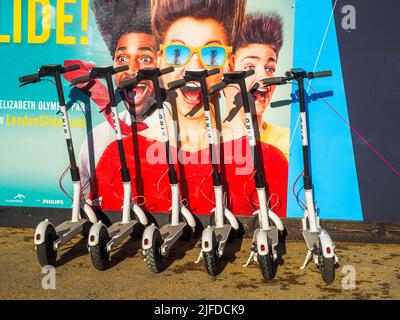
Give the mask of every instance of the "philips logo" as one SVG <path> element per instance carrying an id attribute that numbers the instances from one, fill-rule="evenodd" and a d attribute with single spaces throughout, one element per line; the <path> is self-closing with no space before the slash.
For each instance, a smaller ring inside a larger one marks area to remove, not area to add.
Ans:
<path id="1" fill-rule="evenodd" d="M 62 205 L 64 204 L 64 200 L 57 200 L 47 199 L 43 199 L 42 202 L 42 204 L 58 205 Z"/>

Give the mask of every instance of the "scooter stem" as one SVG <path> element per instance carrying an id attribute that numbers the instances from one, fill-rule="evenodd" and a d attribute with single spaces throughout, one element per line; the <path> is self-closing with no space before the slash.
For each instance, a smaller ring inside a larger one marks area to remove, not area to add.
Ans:
<path id="1" fill-rule="evenodd" d="M 70 171 L 73 184 L 73 196 L 72 213 L 71 222 L 74 223 L 79 221 L 80 215 L 80 207 L 82 192 L 82 186 L 81 186 L 79 170 L 76 164 L 76 160 L 75 155 L 69 121 L 68 114 L 65 101 L 64 93 L 62 89 L 61 77 L 60 72 L 55 72 L 54 77 L 58 95 L 63 128 L 64 130 L 70 163 Z"/>
<path id="2" fill-rule="evenodd" d="M 121 165 L 121 173 L 123 185 L 124 193 L 122 212 L 122 223 L 128 223 L 131 219 L 130 214 L 131 216 L 132 195 L 130 174 L 126 162 L 124 147 L 122 141 L 122 133 L 120 125 L 120 121 L 114 93 L 114 89 L 112 77 L 111 73 L 106 73 L 105 77 L 107 84 L 109 96 L 114 128 L 117 140 Z"/>
<path id="3" fill-rule="evenodd" d="M 179 184 L 171 184 L 170 186 L 171 188 L 172 194 L 172 198 L 171 217 L 171 225 L 174 226 L 178 225 L 179 223 L 180 202 L 180 195 L 179 188 Z"/>
<path id="4" fill-rule="evenodd" d="M 223 191 L 222 186 L 214 186 L 215 198 L 216 202 L 215 211 L 215 222 L 216 228 L 223 228 L 224 224 L 224 218 L 223 220 L 224 214 L 223 194 Z"/>
<path id="5" fill-rule="evenodd" d="M 82 190 L 80 181 L 73 181 L 73 194 L 72 213 L 71 223 L 77 222 L 79 221 L 80 213 L 81 195 L 82 197 L 81 188 Z"/>
<path id="6" fill-rule="evenodd" d="M 163 106 L 163 102 L 159 80 L 160 73 L 152 73 L 151 76 L 146 76 L 146 78 L 151 80 L 153 84 L 156 100 L 161 130 L 163 141 L 165 145 L 167 161 L 168 165 L 168 173 L 172 195 L 171 220 L 171 225 L 174 226 L 179 224 L 180 202 L 180 195 L 179 184 L 177 174 L 173 162 L 171 152 L 169 137 L 166 118 Z"/>
<path id="7" fill-rule="evenodd" d="M 300 112 L 301 128 L 302 146 L 303 152 L 304 174 L 303 180 L 304 184 L 304 190 L 306 203 L 306 207 L 308 219 L 310 230 L 310 232 L 318 232 L 316 220 L 316 213 L 314 205 L 312 185 L 312 180 L 310 172 L 309 147 L 309 134 L 308 129 L 306 107 L 306 103 L 304 89 L 304 80 L 301 75 L 297 80 L 298 81 L 299 95 Z"/>
<path id="8" fill-rule="evenodd" d="M 215 139 L 215 137 L 211 115 L 210 107 L 209 94 L 206 81 L 207 77 L 214 75 L 219 73 L 219 69 L 209 70 L 211 71 L 205 70 L 188 70 L 185 72 L 184 79 L 186 82 L 193 81 L 198 81 L 200 84 L 201 93 L 205 115 L 206 128 L 207 130 L 210 158 L 213 170 L 212 175 L 215 197 L 215 205 L 214 211 L 216 228 L 224 228 L 224 214 L 223 191 L 221 175 L 218 165 L 217 150 L 219 139 Z"/>
<path id="9" fill-rule="evenodd" d="M 259 201 L 260 213 L 259 220 L 260 224 L 260 228 L 263 230 L 269 230 L 270 228 L 269 217 L 268 212 L 269 210 L 267 201 L 266 196 L 265 188 L 257 188 L 257 194 Z"/>

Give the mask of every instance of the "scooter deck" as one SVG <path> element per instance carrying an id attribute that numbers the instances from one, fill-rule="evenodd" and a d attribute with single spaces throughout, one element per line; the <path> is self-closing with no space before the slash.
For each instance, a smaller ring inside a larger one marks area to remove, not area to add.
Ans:
<path id="1" fill-rule="evenodd" d="M 183 230 L 186 225 L 186 223 L 182 222 L 177 225 L 173 226 L 169 224 L 167 224 L 161 227 L 160 231 L 162 238 L 166 241 L 170 241 L 178 235 L 178 239 L 181 235 Z"/>
<path id="2" fill-rule="evenodd" d="M 316 232 L 310 232 L 310 230 L 306 229 L 302 231 L 303 236 L 307 246 L 311 252 L 314 248 L 314 244 L 316 244 L 318 247 L 319 241 L 319 236 L 322 229 L 318 229 L 318 231 Z"/>
<path id="3" fill-rule="evenodd" d="M 225 224 L 222 228 L 214 228 L 215 235 L 218 242 L 222 242 L 222 241 L 226 242 L 227 238 L 228 239 L 230 232 L 232 228 L 233 227 L 229 224 Z"/>
<path id="4" fill-rule="evenodd" d="M 55 249 L 59 249 L 58 248 L 66 243 L 73 238 L 83 230 L 83 225 L 88 221 L 84 219 L 81 219 L 76 222 L 66 221 L 56 227 L 55 230 L 58 237 L 58 239 L 54 244 Z"/>
<path id="5" fill-rule="evenodd" d="M 164 240 L 164 242 L 161 250 L 162 254 L 167 254 L 166 253 L 171 246 L 180 238 L 183 233 L 183 229 L 185 228 L 187 224 L 183 222 L 181 222 L 177 225 L 173 226 L 169 224 L 167 224 L 161 227 L 160 230 L 161 235 Z"/>
<path id="6" fill-rule="evenodd" d="M 111 251 L 113 247 L 114 247 L 120 243 L 128 236 L 132 233 L 134 225 L 138 223 L 138 221 L 134 220 L 132 220 L 127 223 L 123 223 L 120 221 L 112 225 L 107 229 L 110 237 L 111 239 L 107 244 L 107 251 Z"/>

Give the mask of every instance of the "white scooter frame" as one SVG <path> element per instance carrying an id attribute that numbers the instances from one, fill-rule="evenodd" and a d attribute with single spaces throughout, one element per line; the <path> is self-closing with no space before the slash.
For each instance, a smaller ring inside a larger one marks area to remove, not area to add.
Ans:
<path id="1" fill-rule="evenodd" d="M 79 69 L 79 65 L 74 65 L 66 67 L 59 65 L 45 65 L 40 68 L 37 74 L 25 76 L 20 78 L 21 86 L 32 83 L 39 82 L 42 77 L 53 77 L 55 81 L 60 107 L 63 129 L 65 135 L 70 163 L 70 170 L 73 184 L 72 211 L 72 215 L 71 220 L 66 221 L 61 224 L 56 226 L 47 219 L 39 223 L 35 230 L 34 241 L 35 248 L 39 262 L 42 266 L 49 265 L 54 265 L 56 261 L 58 249 L 64 245 L 76 236 L 84 231 L 84 226 L 88 223 L 92 224 L 97 223 L 97 218 L 95 213 L 82 197 L 82 189 L 79 172 L 76 162 L 72 138 L 65 99 L 61 81 L 61 74 Z M 87 217 L 82 217 L 83 212 Z"/>
<path id="2" fill-rule="evenodd" d="M 107 228 L 101 220 L 91 227 L 89 235 L 88 248 L 91 255 L 93 266 L 99 270 L 104 270 L 109 267 L 110 257 L 110 252 L 125 239 L 133 233 L 136 224 L 140 223 L 144 226 L 148 225 L 148 220 L 144 212 L 139 206 L 135 204 L 132 194 L 131 180 L 129 170 L 126 163 L 119 117 L 115 96 L 112 75 L 127 70 L 128 66 L 116 67 L 118 68 L 108 67 L 95 67 L 91 70 L 89 75 L 78 78 L 72 80 L 72 84 L 84 83 L 94 79 L 102 78 L 106 80 L 114 128 L 117 140 L 121 165 L 121 173 L 124 193 L 122 211 L 122 219 Z M 132 220 L 132 210 L 136 218 Z"/>
<path id="3" fill-rule="evenodd" d="M 254 230 L 252 242 L 252 246 L 249 258 L 243 267 L 247 267 L 253 261 L 258 262 L 260 266 L 263 275 L 266 280 L 272 279 L 275 275 L 274 267 L 279 259 L 277 249 L 280 239 L 280 233 L 283 233 L 285 229 L 280 219 L 269 207 L 266 195 L 265 182 L 263 171 L 259 162 L 259 157 L 256 144 L 255 130 L 248 97 L 247 92 L 245 79 L 254 73 L 254 69 L 247 71 L 240 71 L 225 73 L 222 80 L 223 82 L 214 86 L 210 91 L 214 91 L 222 90 L 227 84 L 239 84 L 241 94 L 245 113 L 245 119 L 249 144 L 252 152 L 255 171 L 254 175 L 257 193 L 260 208 L 252 214 L 257 216 L 259 227 Z M 273 225 L 269 222 L 272 221 Z"/>
<path id="4" fill-rule="evenodd" d="M 161 70 L 157 68 L 145 68 L 138 71 L 135 78 L 128 80 L 121 84 L 120 89 L 132 88 L 138 85 L 142 80 L 148 80 L 153 83 L 163 141 L 165 145 L 168 165 L 168 173 L 172 195 L 170 219 L 170 223 L 166 224 L 159 228 L 154 224 L 145 228 L 142 239 L 142 248 L 146 263 L 151 272 L 158 273 L 162 271 L 164 267 L 164 258 L 168 253 L 170 249 L 176 242 L 180 238 L 185 234 L 185 230 L 189 227 L 191 228 L 190 232 L 194 231 L 196 227 L 196 223 L 192 214 L 180 201 L 180 192 L 177 174 L 172 159 L 169 141 L 169 137 L 163 102 L 162 93 L 159 82 L 159 77 L 170 72 L 174 71 L 174 68 L 166 68 Z M 184 221 L 180 221 L 182 216 Z"/>
<path id="5" fill-rule="evenodd" d="M 216 145 L 219 145 L 215 141 L 214 133 L 209 101 L 209 94 L 206 81 L 207 77 L 218 74 L 221 70 L 217 69 L 205 70 L 207 69 L 200 69 L 198 70 L 187 70 L 182 79 L 169 84 L 170 89 L 174 90 L 191 82 L 198 82 L 200 85 L 205 115 L 206 126 L 207 130 L 210 154 L 213 170 L 213 182 L 215 198 L 215 206 L 211 211 L 215 219 L 214 223 L 209 225 L 202 231 L 201 246 L 201 250 L 198 258 L 195 263 L 199 263 L 204 258 L 207 273 L 213 276 L 217 275 L 218 270 L 217 267 L 218 259 L 222 257 L 224 253 L 225 246 L 232 232 L 239 229 L 239 225 L 237 220 L 230 210 L 225 205 L 224 200 L 223 187 L 221 181 L 221 175 L 218 167 L 218 163 L 216 153 Z M 226 217 L 227 223 L 223 222 Z"/>
<path id="6" fill-rule="evenodd" d="M 299 92 L 300 117 L 301 125 L 301 133 L 304 168 L 304 176 L 303 176 L 305 200 L 305 208 L 302 220 L 302 233 L 308 248 L 306 257 L 301 269 L 304 269 L 312 258 L 319 269 L 320 268 L 322 275 L 324 281 L 328 284 L 333 282 L 335 274 L 335 269 L 339 260 L 335 252 L 335 245 L 328 233 L 325 229 L 321 228 L 319 217 L 314 205 L 312 181 L 310 167 L 309 136 L 304 84 L 304 79 L 312 79 L 322 77 L 327 77 L 332 75 L 332 71 L 314 72 L 307 72 L 299 68 L 295 68 L 286 73 L 286 77 L 282 77 L 270 78 L 263 80 L 264 85 L 279 85 L 286 84 L 287 81 L 296 80 L 298 84 Z"/>

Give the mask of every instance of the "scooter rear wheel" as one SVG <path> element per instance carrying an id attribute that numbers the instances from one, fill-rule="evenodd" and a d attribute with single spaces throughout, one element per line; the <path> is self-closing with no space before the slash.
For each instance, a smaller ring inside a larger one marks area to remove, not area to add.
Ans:
<path id="1" fill-rule="evenodd" d="M 99 232 L 99 240 L 97 245 L 93 246 L 90 247 L 90 253 L 93 266 L 98 270 L 104 270 L 108 268 L 110 259 L 110 255 L 108 251 L 107 250 L 106 246 L 110 239 L 107 229 L 104 227 L 102 227 Z"/>
<path id="2" fill-rule="evenodd" d="M 218 272 L 217 268 L 218 266 L 218 257 L 217 252 L 218 248 L 218 244 L 215 237 L 215 234 L 213 234 L 213 241 L 212 250 L 208 252 L 203 252 L 203 258 L 204 260 L 207 273 L 212 276 L 216 276 Z"/>
<path id="3" fill-rule="evenodd" d="M 321 270 L 322 277 L 324 281 L 326 284 L 330 284 L 334 281 L 335 277 L 335 261 L 334 257 L 330 258 L 325 258 L 323 255 L 321 260 L 322 263 L 320 268 Z"/>
<path id="4" fill-rule="evenodd" d="M 257 255 L 257 260 L 259 264 L 263 278 L 268 281 L 273 279 L 275 276 L 275 271 L 274 262 L 272 257 L 270 253 L 266 255 Z"/>
<path id="5" fill-rule="evenodd" d="M 157 273 L 161 272 L 164 266 L 164 258 L 161 252 L 161 247 L 163 243 L 163 240 L 161 236 L 160 231 L 157 229 L 153 232 L 152 247 L 148 249 L 145 249 L 145 257 L 146 263 L 151 272 L 156 273 Z"/>
<path id="6" fill-rule="evenodd" d="M 58 238 L 55 229 L 52 225 L 48 225 L 45 232 L 45 238 L 44 243 L 41 244 L 36 246 L 36 251 L 37 257 L 39 262 L 42 267 L 48 265 L 54 266 L 56 261 L 57 256 L 57 252 L 54 248 L 53 244 Z"/>

